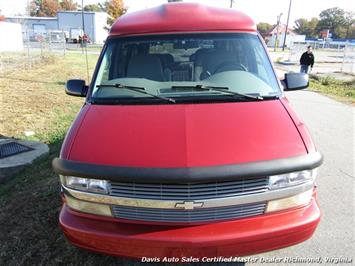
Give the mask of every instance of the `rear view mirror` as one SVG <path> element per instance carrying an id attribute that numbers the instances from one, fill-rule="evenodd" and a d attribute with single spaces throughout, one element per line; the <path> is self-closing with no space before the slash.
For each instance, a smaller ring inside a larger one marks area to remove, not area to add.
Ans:
<path id="1" fill-rule="evenodd" d="M 304 73 L 286 73 L 285 76 L 284 82 L 286 86 L 285 86 L 284 90 L 286 91 L 303 89 L 307 88 L 309 85 L 309 78 L 308 74 Z"/>
<path id="2" fill-rule="evenodd" d="M 66 91 L 65 89 L 66 94 L 74 96 L 83 97 L 85 97 L 87 93 L 88 88 L 89 87 L 85 85 L 85 81 L 84 80 L 76 79 L 70 79 L 72 80 L 68 80 L 66 84 Z"/>

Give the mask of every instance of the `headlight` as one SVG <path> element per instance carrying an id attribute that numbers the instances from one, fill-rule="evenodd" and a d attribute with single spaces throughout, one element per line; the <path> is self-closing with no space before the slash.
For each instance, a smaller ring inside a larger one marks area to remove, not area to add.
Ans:
<path id="1" fill-rule="evenodd" d="M 92 179 L 77 177 L 69 176 L 61 176 L 61 182 L 66 186 L 70 188 L 79 190 L 84 191 L 98 193 L 104 194 L 108 194 L 109 190 L 109 184 L 106 180 Z"/>
<path id="2" fill-rule="evenodd" d="M 270 176 L 269 179 L 269 189 L 277 189 L 296 185 L 307 182 L 308 181 L 314 181 L 316 176 L 317 170 L 318 169 L 314 169 L 310 170 L 306 170 L 278 175 Z"/>
<path id="3" fill-rule="evenodd" d="M 66 202 L 67 204 L 70 208 L 81 212 L 93 214 L 97 215 L 112 216 L 112 214 L 111 209 L 109 205 L 102 204 L 90 202 L 82 201 L 68 195 L 65 195 Z"/>
<path id="4" fill-rule="evenodd" d="M 274 200 L 268 202 L 266 210 L 266 213 L 276 211 L 278 211 L 295 207 L 301 206 L 307 204 L 311 201 L 313 192 L 313 188 L 309 190 L 301 193 L 290 197 Z"/>

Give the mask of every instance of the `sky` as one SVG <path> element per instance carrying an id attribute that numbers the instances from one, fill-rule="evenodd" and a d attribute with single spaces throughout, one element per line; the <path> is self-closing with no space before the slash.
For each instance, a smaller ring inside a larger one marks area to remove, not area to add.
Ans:
<path id="1" fill-rule="evenodd" d="M 281 22 L 286 24 L 289 0 L 235 0 L 234 8 L 246 13 L 257 23 L 262 22 L 267 22 L 271 24 L 276 24 L 277 16 L 282 12 Z M 302 17 L 309 19 L 313 17 L 317 17 L 321 11 L 328 8 L 337 7 L 341 8 L 347 11 L 351 11 L 355 12 L 355 5 L 353 0 L 292 0 L 292 6 L 290 20 L 291 26 L 295 20 Z M 2 14 L 10 16 L 20 14 L 25 14 L 25 8 L 29 0 L 0 0 L 0 9 Z M 162 4 L 168 1 L 166 0 L 124 0 L 125 5 L 128 7 L 128 12 L 131 12 Z M 184 2 L 197 2 L 215 6 L 229 8 L 230 0 L 184 0 Z M 84 0 L 84 5 L 100 2 L 105 2 L 101 0 Z M 77 1 L 81 4 L 81 0 Z"/>

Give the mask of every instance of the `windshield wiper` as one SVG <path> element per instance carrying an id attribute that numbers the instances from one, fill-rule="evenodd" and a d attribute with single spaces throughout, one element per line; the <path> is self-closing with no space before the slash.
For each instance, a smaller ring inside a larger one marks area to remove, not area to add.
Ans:
<path id="1" fill-rule="evenodd" d="M 176 103 L 175 99 L 163 97 L 158 95 L 147 92 L 145 88 L 144 87 L 132 86 L 117 83 L 115 84 L 108 84 L 96 85 L 96 87 L 101 88 L 108 87 L 112 87 L 120 89 L 125 89 L 137 92 L 151 96 L 155 98 L 156 98 L 173 103 Z"/>
<path id="2" fill-rule="evenodd" d="M 233 95 L 245 98 L 256 100 L 263 100 L 263 97 L 261 96 L 254 96 L 240 93 L 232 91 L 230 91 L 228 87 L 211 86 L 199 84 L 195 85 L 184 85 L 172 86 L 171 89 L 182 89 L 191 88 L 195 90 L 196 91 L 207 91 L 209 90 L 223 92 Z"/>
<path id="3" fill-rule="evenodd" d="M 280 98 L 280 96 L 278 95 L 265 95 L 267 96 L 262 96 L 264 100 L 281 99 Z"/>

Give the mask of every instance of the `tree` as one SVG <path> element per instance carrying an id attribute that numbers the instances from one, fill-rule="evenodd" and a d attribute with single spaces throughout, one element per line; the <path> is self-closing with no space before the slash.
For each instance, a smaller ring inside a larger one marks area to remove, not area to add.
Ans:
<path id="1" fill-rule="evenodd" d="M 29 4 L 28 8 L 29 10 L 30 16 L 37 16 L 41 17 L 45 16 L 49 16 L 51 17 L 56 16 L 56 14 L 59 8 L 59 2 L 56 0 L 32 0 Z"/>
<path id="2" fill-rule="evenodd" d="M 351 25 L 353 26 L 349 27 L 348 34 L 347 38 L 351 39 L 355 39 L 355 25 Z"/>
<path id="3" fill-rule="evenodd" d="M 97 4 L 93 4 L 85 5 L 84 7 L 84 11 L 100 12 L 104 11 L 105 8 L 99 3 Z"/>
<path id="4" fill-rule="evenodd" d="M 304 34 L 308 37 L 319 37 L 319 33 L 323 30 L 329 30 L 332 34 L 332 38 L 347 38 L 349 39 L 354 38 L 354 30 L 355 26 L 354 13 L 352 12 L 347 12 L 339 8 L 336 7 L 324 10 L 320 13 L 319 18 L 313 18 L 309 21 L 303 18 L 297 19 L 295 22 L 295 31 L 300 34 Z"/>
<path id="5" fill-rule="evenodd" d="M 58 1 L 54 0 L 42 0 L 41 8 L 40 8 L 38 16 L 47 16 L 51 17 L 56 16 L 56 14 L 59 8 L 59 4 Z"/>
<path id="6" fill-rule="evenodd" d="M 70 11 L 77 10 L 78 8 L 78 4 L 73 2 L 73 0 L 62 0 L 60 3 L 60 9 L 63 10 Z"/>
<path id="7" fill-rule="evenodd" d="M 58 10 L 77 10 L 78 6 L 73 0 L 60 0 L 62 1 L 56 0 L 32 0 L 29 4 L 27 8 L 30 14 L 30 16 L 38 16 L 40 17 L 47 16 L 51 17 L 56 16 Z"/>
<path id="8" fill-rule="evenodd" d="M 355 37 L 355 25 L 354 12 L 346 12 L 345 18 L 346 24 L 346 38 L 350 39 L 354 39 Z"/>
<path id="9" fill-rule="evenodd" d="M 298 34 L 307 35 L 308 30 L 309 32 L 308 24 L 308 20 L 304 18 L 300 18 L 300 19 L 295 20 L 295 25 L 294 29 Z"/>
<path id="10" fill-rule="evenodd" d="M 333 38 L 345 38 L 347 34 L 347 31 L 349 27 L 349 23 L 346 18 L 346 13 L 343 9 L 336 7 L 328 9 L 322 11 L 319 16 L 320 18 L 319 22 L 317 27 L 319 31 L 329 29 L 333 36 Z"/>
<path id="11" fill-rule="evenodd" d="M 305 35 L 308 37 L 310 37 L 317 38 L 319 34 L 317 27 L 319 21 L 318 18 L 312 18 L 312 19 L 308 21 L 308 20 L 304 18 L 300 18 L 295 21 L 295 31 L 299 34 Z"/>
<path id="12" fill-rule="evenodd" d="M 117 18 L 126 13 L 127 9 L 124 5 L 122 0 L 110 0 L 105 2 L 105 8 L 108 15 L 109 16 L 107 21 L 108 25 L 112 25 Z"/>
<path id="13" fill-rule="evenodd" d="M 274 27 L 275 26 L 268 23 L 262 22 L 261 22 L 257 24 L 257 29 L 260 33 L 261 34 L 263 35 L 267 33 L 273 29 Z"/>
<path id="14" fill-rule="evenodd" d="M 38 11 L 40 8 L 42 1 L 40 0 L 32 0 L 32 1 L 28 3 L 27 8 L 27 10 L 31 17 L 32 16 L 37 16 Z"/>

